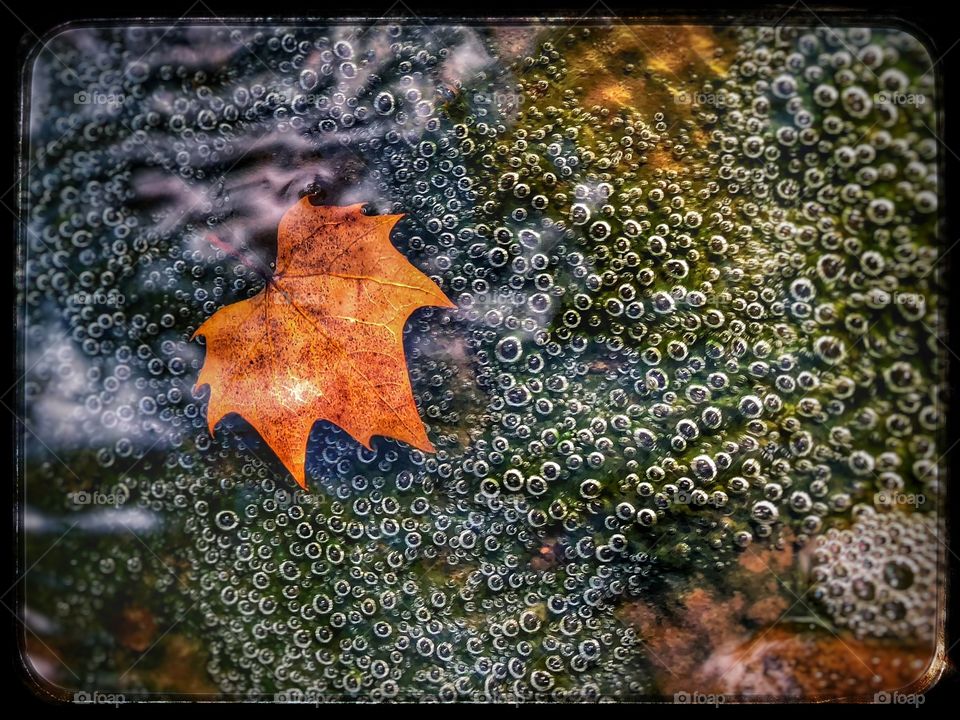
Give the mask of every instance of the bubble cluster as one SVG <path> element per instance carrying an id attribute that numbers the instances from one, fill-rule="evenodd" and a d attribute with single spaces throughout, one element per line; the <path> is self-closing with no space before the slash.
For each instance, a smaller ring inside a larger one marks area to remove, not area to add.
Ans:
<path id="1" fill-rule="evenodd" d="M 831 530 L 817 538 L 815 545 L 811 595 L 826 611 L 836 626 L 850 629 L 860 636 L 907 638 L 929 643 L 937 629 L 938 588 L 938 553 L 936 544 L 929 542 L 936 532 L 935 521 L 930 516 L 897 512 L 876 512 L 870 508 L 863 508 L 854 524 L 847 530 Z"/>
<path id="2" fill-rule="evenodd" d="M 874 99 L 878 92 L 933 93 L 925 50 L 906 33 L 856 30 L 742 29 L 729 71 L 701 88 L 717 105 L 612 108 L 584 102 L 570 59 L 596 28 L 511 59 L 479 29 L 389 25 L 361 28 L 214 28 L 71 30 L 51 41 L 59 59 L 37 64 L 51 84 L 35 133 L 42 151 L 30 176 L 24 305 L 29 316 L 27 406 L 39 433 L 77 470 L 68 473 L 35 442 L 29 446 L 39 481 L 69 492 L 99 477 L 118 477 L 128 508 L 163 523 L 170 553 L 145 553 L 135 544 L 72 560 L 72 593 L 50 612 L 60 620 L 99 617 L 87 597 L 120 592 L 122 562 L 152 569 L 141 581 L 178 597 L 168 612 L 204 641 L 207 671 L 221 692 L 251 697 L 294 692 L 353 699 L 584 699 L 650 695 L 641 635 L 617 621 L 612 611 L 672 576 L 723 574 L 751 544 L 813 543 L 825 558 L 848 537 L 880 537 L 885 516 L 852 513 L 882 490 L 939 497 L 938 438 L 943 422 L 936 211 L 937 173 L 932 104 L 901 108 Z M 234 416 L 212 439 L 205 425 L 205 395 L 191 392 L 203 351 L 192 332 L 218 308 L 261 291 L 279 214 L 307 192 L 328 204 L 367 201 L 371 212 L 406 213 L 392 239 L 412 263 L 434 278 L 458 309 L 417 311 L 404 334 L 411 384 L 437 454 L 431 456 L 379 437 L 370 452 L 327 422 L 313 427 L 306 456 L 309 493 L 300 492 L 250 427 Z M 847 584 L 828 611 L 860 633 L 904 635 L 930 631 L 929 615 L 889 618 L 883 607 L 911 609 L 918 602 L 895 568 L 892 586 L 867 549 L 840 551 L 850 575 L 875 584 L 877 600 L 858 598 Z M 915 557 L 907 562 L 918 594 L 936 580 L 912 530 Z M 123 102 L 77 104 L 75 96 L 124 98 Z M 237 251 L 228 253 L 207 241 L 212 232 Z M 101 648 L 90 679 L 110 664 Z M 45 512 L 87 512 L 58 502 Z M 841 560 L 823 560 L 829 579 Z"/>

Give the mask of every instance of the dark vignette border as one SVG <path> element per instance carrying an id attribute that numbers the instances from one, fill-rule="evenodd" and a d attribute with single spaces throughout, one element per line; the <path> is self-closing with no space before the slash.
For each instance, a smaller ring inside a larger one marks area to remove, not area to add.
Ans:
<path id="1" fill-rule="evenodd" d="M 943 5 L 929 0 L 911 5 L 849 1 L 842 6 L 810 0 L 760 5 L 740 1 L 708 3 L 673 0 L 670 4 L 634 2 L 564 1 L 556 5 L 540 0 L 527 0 L 521 7 L 497 0 L 467 10 L 434 0 L 358 1 L 334 8 L 326 4 L 309 4 L 272 0 L 269 5 L 241 1 L 185 0 L 164 7 L 93 0 L 78 6 L 0 0 L 0 30 L 3 34 L 0 70 L 7 110 L 2 114 L 4 145 L 12 151 L 4 163 L 6 187 L 18 181 L 0 200 L 9 208 L 18 208 L 20 196 L 21 159 L 27 150 L 21 128 L 28 112 L 22 95 L 39 48 L 67 25 L 78 27 L 90 20 L 116 20 L 154 18 L 170 23 L 177 18 L 202 22 L 205 18 L 254 19 L 262 21 L 302 18 L 326 20 L 397 15 L 466 23 L 477 22 L 527 23 L 538 18 L 584 20 L 616 17 L 657 23 L 746 24 L 817 24 L 812 12 L 828 24 L 897 27 L 922 40 L 934 61 L 940 105 L 937 130 L 940 140 L 941 183 L 939 188 L 942 226 L 939 239 L 944 253 L 960 238 L 960 208 L 948 201 L 960 168 L 960 157 L 949 148 L 960 143 L 953 121 L 955 98 L 947 91 L 960 70 L 960 26 L 945 18 Z M 950 553 L 945 552 L 946 618 L 943 671 L 915 689 L 926 694 L 925 708 L 947 707 L 960 687 L 960 608 L 951 591 L 960 582 L 960 493 L 952 491 L 947 481 L 945 509 Z M 1 553 L 5 566 L 0 585 L 11 588 L 10 597 L 20 607 L 16 581 L 23 568 L 19 498 L 21 428 L 12 414 L 3 413 L 4 447 L 10 460 L 5 475 L 11 482 L 2 494 L 4 505 L 10 503 L 3 526 L 7 548 Z M 9 405 L 20 408 L 19 368 L 21 320 L 15 302 L 20 249 L 18 220 L 10 213 L 1 212 L 3 248 L 7 254 L 3 287 L 11 304 L 4 305 L 8 350 L 2 354 L 2 388 L 16 384 L 2 400 Z M 62 703 L 26 671 L 21 655 L 23 630 L 12 616 L 2 619 L 4 676 L 15 679 L 6 702 L 28 711 Z M 960 435 L 956 403 L 950 403 L 943 441 L 948 449 Z M 960 363 L 948 363 L 948 404 L 960 372 Z M 958 312 L 949 312 L 948 325 L 951 337 L 960 337 Z M 948 283 L 947 305 L 955 309 L 960 290 Z M 944 260 L 946 278 L 960 263 L 951 254 Z M 944 460 L 948 476 L 954 475 L 949 454 Z"/>

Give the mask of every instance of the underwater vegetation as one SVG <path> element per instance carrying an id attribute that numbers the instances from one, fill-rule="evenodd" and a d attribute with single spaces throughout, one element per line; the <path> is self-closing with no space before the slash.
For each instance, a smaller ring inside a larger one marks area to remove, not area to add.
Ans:
<path id="1" fill-rule="evenodd" d="M 122 692 L 128 698 L 184 693 L 285 700 L 578 700 L 658 698 L 668 690 L 649 648 L 657 621 L 697 591 L 729 599 L 750 557 L 773 563 L 824 632 L 929 649 L 936 635 L 945 356 L 939 233 L 935 79 L 925 47 L 910 34 L 886 29 L 777 27 L 688 30 L 684 52 L 645 53 L 635 34 L 652 28 L 494 29 L 400 24 L 369 26 L 72 28 L 50 39 L 31 70 L 23 267 L 26 558 L 43 558 L 25 579 L 26 620 L 45 639 L 33 667 L 60 688 Z M 380 437 L 370 451 L 328 422 L 311 429 L 304 492 L 250 426 L 234 415 L 211 437 L 206 421 L 208 391 L 192 392 L 205 352 L 191 336 L 216 310 L 260 293 L 264 277 L 206 240 L 211 232 L 267 266 L 276 258 L 276 221 L 305 194 L 332 206 L 366 202 L 372 214 L 404 214 L 391 240 L 457 307 L 419 309 L 405 326 L 410 382 L 435 455 Z M 745 613 L 762 627 L 788 608 Z"/>

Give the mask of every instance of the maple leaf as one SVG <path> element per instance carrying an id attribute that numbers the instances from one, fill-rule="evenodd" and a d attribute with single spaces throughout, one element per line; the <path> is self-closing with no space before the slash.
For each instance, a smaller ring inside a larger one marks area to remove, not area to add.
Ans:
<path id="1" fill-rule="evenodd" d="M 210 433 L 224 416 L 236 412 L 256 429 L 300 485 L 306 489 L 305 462 L 308 434 L 316 421 L 325 419 L 340 427 L 369 449 L 374 434 L 394 438 L 424 451 L 434 452 L 413 399 L 402 342 L 404 325 L 412 312 L 423 306 L 455 307 L 431 279 L 414 267 L 390 242 L 390 232 L 403 215 L 364 216 L 361 203 L 345 207 L 315 206 L 305 197 L 285 213 L 279 224 L 276 269 L 263 290 L 254 297 L 220 308 L 193 333 L 206 338 L 207 354 L 194 390 L 210 385 L 207 419 Z"/>

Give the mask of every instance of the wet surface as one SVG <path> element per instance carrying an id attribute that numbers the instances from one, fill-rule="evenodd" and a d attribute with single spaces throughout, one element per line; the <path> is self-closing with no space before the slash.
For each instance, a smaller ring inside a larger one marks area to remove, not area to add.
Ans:
<path id="1" fill-rule="evenodd" d="M 77 692 L 120 694 L 126 700 L 175 696 L 272 699 L 612 700 L 687 696 L 864 698 L 914 685 L 933 664 L 942 612 L 940 503 L 944 372 L 934 73 L 926 50 L 909 34 L 869 29 L 587 27 L 465 28 L 411 24 L 323 27 L 181 26 L 67 29 L 37 54 L 29 81 L 29 156 L 20 305 L 23 312 L 24 610 L 26 658 L 42 692 L 69 699 Z M 259 294 L 277 253 L 276 229 L 282 213 L 306 194 L 325 205 L 367 204 L 370 214 L 403 214 L 391 242 L 457 306 L 416 310 L 403 334 L 410 382 L 434 454 L 378 436 L 369 451 L 330 422 L 314 424 L 307 444 L 305 493 L 244 418 L 230 414 L 209 434 L 207 391 L 192 392 L 206 351 L 192 336 L 218 309 Z"/>

